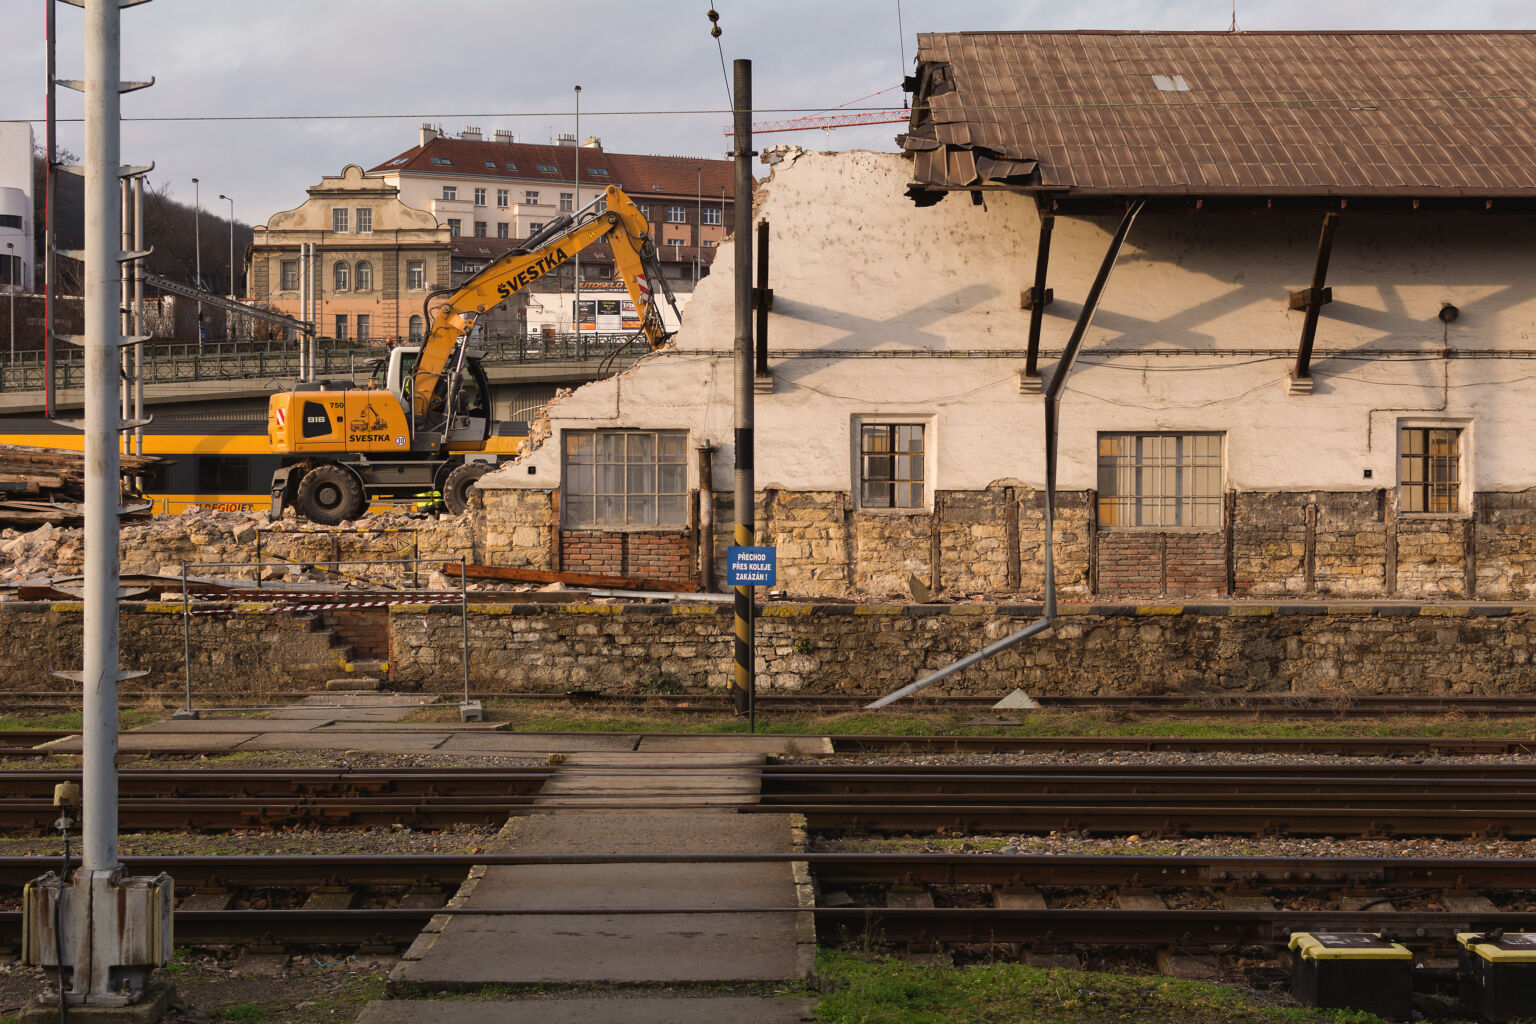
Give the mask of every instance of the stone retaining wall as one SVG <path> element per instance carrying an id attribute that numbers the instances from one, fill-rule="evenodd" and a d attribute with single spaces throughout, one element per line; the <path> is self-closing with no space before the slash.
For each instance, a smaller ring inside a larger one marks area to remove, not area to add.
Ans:
<path id="1" fill-rule="evenodd" d="M 343 673 L 340 653 L 332 647 L 330 634 L 318 629 L 314 616 L 293 613 L 265 614 L 260 605 L 230 605 L 219 614 L 193 615 L 191 633 L 194 698 L 218 702 L 276 693 L 307 693 L 322 689 L 325 681 Z M 51 676 L 53 670 L 80 670 L 81 662 L 82 607 L 81 603 L 5 602 L 0 603 L 0 692 L 79 689 L 79 685 Z M 137 692 L 179 690 L 185 680 L 184 622 L 180 603 L 125 602 L 120 605 L 120 666 L 125 670 L 148 670 L 148 675 L 121 682 L 120 689 L 126 705 Z"/>
<path id="2" fill-rule="evenodd" d="M 1199 606 L 1066 605 L 1052 629 L 956 677 L 934 692 L 1005 693 L 1018 686 L 1037 694 L 1137 694 L 1243 692 L 1318 694 L 1496 694 L 1529 692 L 1536 675 L 1530 664 L 1536 641 L 1536 605 L 1262 605 L 1240 604 Z M 726 606 L 681 603 L 673 605 L 480 605 L 471 607 L 469 625 L 472 690 L 589 688 L 625 692 L 676 686 L 700 693 L 726 686 L 730 673 L 732 611 Z M 769 603 L 757 619 L 758 683 L 765 691 L 876 692 L 897 687 L 995 641 L 1038 617 L 1037 605 L 834 605 Z M 400 606 L 391 609 L 391 664 L 400 685 L 431 689 L 462 678 L 460 610 L 446 606 Z"/>

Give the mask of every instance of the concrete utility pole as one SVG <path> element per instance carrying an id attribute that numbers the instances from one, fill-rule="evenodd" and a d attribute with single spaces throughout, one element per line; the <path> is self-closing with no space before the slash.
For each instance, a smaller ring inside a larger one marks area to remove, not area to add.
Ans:
<path id="1" fill-rule="evenodd" d="M 120 347 L 140 340 L 122 337 L 120 327 L 121 260 L 134 257 L 118 247 L 120 180 L 148 168 L 120 168 L 120 94 L 149 83 L 120 83 L 120 0 L 85 0 L 84 331 L 85 368 L 84 431 L 84 562 L 82 671 L 68 674 L 82 683 L 83 759 L 79 817 L 82 823 L 81 866 L 66 880 L 49 873 L 27 888 L 27 963 L 61 967 L 53 998 L 64 1018 L 67 1006 L 123 1006 L 143 998 L 150 989 L 150 972 L 169 958 L 171 885 L 169 877 L 124 878 L 118 855 L 118 783 L 115 761 L 118 744 L 119 623 L 118 619 L 120 479 L 119 432 L 125 427 L 116 404 Z M 66 791 L 60 804 L 64 828 L 76 813 Z M 70 970 L 69 990 L 63 991 L 63 967 Z"/>
<path id="2" fill-rule="evenodd" d="M 229 297 L 233 302 L 237 297 L 235 285 L 234 240 L 234 202 L 232 198 L 220 193 L 219 198 L 228 201 L 230 206 L 229 227 Z"/>
<path id="3" fill-rule="evenodd" d="M 734 134 L 735 180 L 734 237 L 735 407 L 734 440 L 735 474 L 734 509 L 734 545 L 753 546 L 755 537 L 754 402 L 754 352 L 752 332 L 752 206 L 751 61 L 737 58 L 734 62 Z M 752 617 L 754 594 L 752 586 L 737 586 L 734 600 L 735 622 L 735 668 L 731 698 L 737 714 L 751 711 L 755 666 Z"/>

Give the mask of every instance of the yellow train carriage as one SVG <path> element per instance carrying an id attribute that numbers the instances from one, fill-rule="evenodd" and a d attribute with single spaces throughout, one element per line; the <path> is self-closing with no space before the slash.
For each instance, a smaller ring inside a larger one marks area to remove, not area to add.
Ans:
<path id="1" fill-rule="evenodd" d="M 153 423 L 144 429 L 143 454 L 165 457 L 173 462 L 144 478 L 144 494 L 153 501 L 153 514 L 176 514 L 192 506 L 232 512 L 253 512 L 271 507 L 270 482 L 278 468 L 301 460 L 302 456 L 272 454 L 265 419 L 245 421 L 182 420 Z M 0 443 L 82 451 L 83 434 L 44 419 L 0 419 Z M 485 451 L 506 460 L 512 458 L 526 434 L 526 426 L 517 434 L 487 438 Z M 410 501 L 373 501 L 369 511 L 383 511 Z"/>

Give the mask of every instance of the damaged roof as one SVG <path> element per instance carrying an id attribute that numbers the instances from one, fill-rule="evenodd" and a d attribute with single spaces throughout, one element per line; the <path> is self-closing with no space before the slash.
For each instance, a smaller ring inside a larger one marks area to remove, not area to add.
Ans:
<path id="1" fill-rule="evenodd" d="M 1536 197 L 1536 32 L 1289 32 L 1157 33 L 1081 31 L 920 34 L 911 130 L 899 138 L 913 165 L 912 197 L 925 206 L 950 190 L 1048 190 L 1087 196 L 1359 196 Z"/>

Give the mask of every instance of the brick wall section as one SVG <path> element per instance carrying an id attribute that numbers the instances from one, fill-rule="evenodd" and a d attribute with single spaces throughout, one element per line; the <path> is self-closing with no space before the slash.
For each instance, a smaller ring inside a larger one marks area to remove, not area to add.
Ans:
<path id="1" fill-rule="evenodd" d="M 1342 696 L 1370 694 L 1519 694 L 1527 691 L 1536 641 L 1536 605 L 1328 606 L 1237 603 L 1196 606 L 1062 605 L 1062 616 L 1046 631 L 933 688 L 937 692 L 1003 695 L 1018 686 L 1033 694 L 1297 693 Z M 681 603 L 674 605 L 476 605 L 471 611 L 471 691 L 599 689 L 622 693 L 665 676 L 695 693 L 719 692 L 728 684 L 732 620 L 730 607 Z M 1040 616 L 1039 606 L 966 603 L 950 605 L 836 605 L 768 603 L 757 618 L 758 684 L 766 691 L 884 693 L 965 656 Z M 401 685 L 428 688 L 461 672 L 461 633 L 457 608 L 401 605 L 391 610 L 393 658 Z"/>
<path id="2" fill-rule="evenodd" d="M 637 577 L 650 579 L 688 581 L 694 578 L 691 540 L 687 532 L 653 532 L 561 531 L 561 567 L 562 571 Z"/>
<path id="3" fill-rule="evenodd" d="M 321 611 L 318 616 L 321 625 L 335 633 L 338 642 L 351 647 L 353 660 L 387 660 L 389 655 L 389 621 L 386 607 Z"/>
<path id="4" fill-rule="evenodd" d="M 254 605 L 226 606 L 227 614 L 193 615 L 191 633 L 194 699 L 212 704 L 248 702 L 265 694 L 314 692 L 340 674 L 341 662 L 314 616 L 294 613 L 264 614 Z M 0 690 L 33 690 L 58 683 L 47 675 L 50 670 L 80 668 L 82 606 L 78 603 L 0 602 Z M 119 606 L 120 664 L 126 669 L 147 669 L 149 674 L 119 684 L 126 705 L 135 695 L 151 691 L 180 693 L 184 685 L 183 618 L 180 603 L 121 602 Z"/>
<path id="5" fill-rule="evenodd" d="M 1098 590 L 1101 595 L 1148 598 L 1163 596 L 1220 596 L 1226 593 L 1226 543 L 1223 533 L 1113 530 L 1098 533 Z"/>

